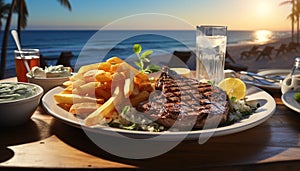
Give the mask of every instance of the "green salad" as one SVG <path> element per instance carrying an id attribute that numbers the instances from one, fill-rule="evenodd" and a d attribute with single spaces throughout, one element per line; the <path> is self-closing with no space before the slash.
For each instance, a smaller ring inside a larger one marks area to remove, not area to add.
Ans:
<path id="1" fill-rule="evenodd" d="M 235 98 L 231 98 L 229 101 L 229 106 L 230 104 L 229 111 L 227 119 L 226 124 L 232 124 L 239 121 L 240 120 L 246 117 L 247 117 L 256 111 L 256 110 L 260 105 L 256 100 L 248 101 L 245 99 L 238 100 Z"/>

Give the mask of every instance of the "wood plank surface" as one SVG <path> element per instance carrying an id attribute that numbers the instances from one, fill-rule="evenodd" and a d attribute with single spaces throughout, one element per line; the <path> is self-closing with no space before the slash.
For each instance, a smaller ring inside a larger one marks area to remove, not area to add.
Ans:
<path id="1" fill-rule="evenodd" d="M 0 169 L 26 169 L 30 168 L 49 169 L 60 169 L 64 168 L 75 169 L 92 169 L 92 168 L 109 170 L 122 169 L 133 169 L 172 170 L 247 170 L 300 170 L 300 114 L 289 109 L 282 104 L 279 93 L 272 93 L 275 99 L 277 104 L 276 110 L 273 116 L 265 122 L 260 125 L 248 130 L 234 134 L 212 138 L 202 145 L 195 141 L 184 141 L 170 151 L 157 157 L 140 160 L 127 159 L 115 156 L 101 149 L 91 141 L 83 130 L 65 124 L 49 115 L 39 106 L 30 121 L 24 125 L 11 128 L 0 128 Z M 15 81 L 15 78 L 13 78 L 0 81 Z"/>

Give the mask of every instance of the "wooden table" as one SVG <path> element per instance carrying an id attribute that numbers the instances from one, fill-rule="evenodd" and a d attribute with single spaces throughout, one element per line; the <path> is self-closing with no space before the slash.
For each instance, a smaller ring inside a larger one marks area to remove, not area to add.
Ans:
<path id="1" fill-rule="evenodd" d="M 82 130 L 65 124 L 49 115 L 39 106 L 33 115 L 32 120 L 22 126 L 11 128 L 0 128 L 0 169 L 16 168 L 20 169 L 37 168 L 68 168 L 81 170 L 94 168 L 101 169 L 133 169 L 131 168 L 158 170 L 168 169 L 177 170 L 186 170 L 190 169 L 201 170 L 273 170 L 300 170 L 300 114 L 289 109 L 282 104 L 279 93 L 272 93 L 277 103 L 276 111 L 272 117 L 262 124 L 249 130 L 234 134 L 208 139 L 210 140 L 201 146 L 197 141 L 184 141 L 167 153 L 160 156 L 148 159 L 138 160 L 120 158 L 110 154 L 102 150 L 91 141 Z M 16 81 L 15 77 L 0 81 Z"/>

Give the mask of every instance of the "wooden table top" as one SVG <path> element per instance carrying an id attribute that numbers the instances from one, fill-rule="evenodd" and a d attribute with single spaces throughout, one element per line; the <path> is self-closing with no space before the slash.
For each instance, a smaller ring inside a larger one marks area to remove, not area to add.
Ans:
<path id="1" fill-rule="evenodd" d="M 300 170 L 300 114 L 289 109 L 282 104 L 279 93 L 271 93 L 276 100 L 277 106 L 274 115 L 265 122 L 253 128 L 242 132 L 224 136 L 210 138 L 205 144 L 201 145 L 196 141 L 184 141 L 170 151 L 162 155 L 153 158 L 140 160 L 126 159 L 112 155 L 101 149 L 91 141 L 81 129 L 70 126 L 63 123 L 49 115 L 39 106 L 29 122 L 24 125 L 12 128 L 0 128 L 0 169 L 15 168 L 54 168 L 89 169 L 93 168 L 102 169 L 130 169 L 134 168 L 143 169 L 151 169 L 160 170 L 164 169 L 181 170 L 195 169 L 200 170 L 280 170 Z M 15 77 L 0 81 L 16 81 Z"/>

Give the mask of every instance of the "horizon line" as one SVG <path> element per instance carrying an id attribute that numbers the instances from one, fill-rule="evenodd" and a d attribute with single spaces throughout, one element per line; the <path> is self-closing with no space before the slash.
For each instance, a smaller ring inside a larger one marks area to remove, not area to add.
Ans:
<path id="1" fill-rule="evenodd" d="M 51 28 L 36 28 L 38 29 L 32 28 L 34 29 L 23 29 L 20 31 L 98 31 L 102 29 L 86 28 L 74 28 L 76 29 L 68 28 L 55 29 Z M 110 30 L 102 30 L 105 31 L 196 31 L 196 28 L 195 30 L 189 29 L 112 29 Z M 260 29 L 251 30 L 243 29 L 230 29 L 227 31 L 257 31 L 264 30 L 273 31 L 277 32 L 276 31 L 280 32 L 280 31 L 284 32 L 288 32 L 291 30 L 278 30 Z M 1 30 L 1 32 L 4 32 L 4 30 Z M 11 29 L 9 30 L 13 30 L 15 29 Z"/>

